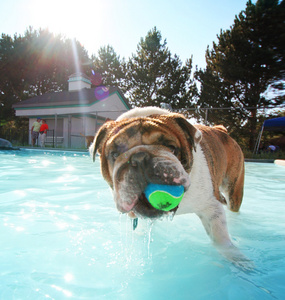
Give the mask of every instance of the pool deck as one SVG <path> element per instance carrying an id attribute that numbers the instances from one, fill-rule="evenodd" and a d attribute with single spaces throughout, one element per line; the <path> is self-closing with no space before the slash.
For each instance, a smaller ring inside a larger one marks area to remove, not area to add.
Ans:
<path id="1" fill-rule="evenodd" d="M 285 160 L 281 159 L 277 159 L 273 162 L 276 164 L 281 166 L 285 166 Z"/>

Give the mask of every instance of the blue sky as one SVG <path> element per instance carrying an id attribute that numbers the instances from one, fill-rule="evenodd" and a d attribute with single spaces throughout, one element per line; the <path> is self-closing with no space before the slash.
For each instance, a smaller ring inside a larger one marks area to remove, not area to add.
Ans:
<path id="1" fill-rule="evenodd" d="M 0 32 L 11 35 L 24 33 L 30 25 L 35 29 L 46 28 L 55 33 L 60 33 L 69 38 L 75 37 L 87 50 L 89 54 L 97 54 L 99 48 L 110 44 L 120 57 L 130 58 L 131 54 L 136 52 L 137 46 L 141 38 L 145 36 L 155 25 L 162 35 L 162 39 L 166 39 L 168 47 L 172 54 L 177 54 L 183 62 L 193 54 L 194 64 L 205 68 L 205 52 L 208 45 L 212 46 L 212 42 L 216 40 L 216 35 L 222 30 L 230 29 L 235 17 L 241 10 L 245 9 L 247 0 L 142 0 L 138 1 L 133 0 L 50 0 L 0 0 Z"/>

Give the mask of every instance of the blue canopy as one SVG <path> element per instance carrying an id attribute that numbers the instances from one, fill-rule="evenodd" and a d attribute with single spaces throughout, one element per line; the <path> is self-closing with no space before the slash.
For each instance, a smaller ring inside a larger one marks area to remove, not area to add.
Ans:
<path id="1" fill-rule="evenodd" d="M 285 132 L 285 117 L 280 117 L 278 118 L 269 119 L 265 121 L 264 121 L 263 125 L 257 139 L 254 150 L 254 153 L 258 153 L 258 151 L 262 135 L 263 131 L 265 130 L 270 131 L 281 132 Z"/>
<path id="2" fill-rule="evenodd" d="M 277 131 L 285 132 L 285 117 L 278 117 L 280 118 L 269 119 L 265 121 L 264 122 L 263 124 L 264 130 Z"/>

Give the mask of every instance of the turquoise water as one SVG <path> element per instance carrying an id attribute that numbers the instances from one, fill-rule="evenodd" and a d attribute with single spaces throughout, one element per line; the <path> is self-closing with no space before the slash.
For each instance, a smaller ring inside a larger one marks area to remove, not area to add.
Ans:
<path id="1" fill-rule="evenodd" d="M 244 201 L 240 213 L 236 214 L 227 211 L 228 225 L 234 243 L 255 263 L 256 269 L 250 272 L 239 269 L 221 257 L 211 243 L 196 215 L 177 216 L 172 220 L 159 220 L 153 223 L 146 220 L 140 220 L 137 230 L 133 232 L 131 221 L 124 215 L 120 215 L 115 208 L 111 193 L 101 176 L 98 159 L 94 164 L 87 153 L 56 152 L 35 150 L 0 152 L 0 299 L 122 299 L 126 300 L 165 299 L 285 299 L 285 167 L 268 164 L 246 163 L 246 181 Z"/>

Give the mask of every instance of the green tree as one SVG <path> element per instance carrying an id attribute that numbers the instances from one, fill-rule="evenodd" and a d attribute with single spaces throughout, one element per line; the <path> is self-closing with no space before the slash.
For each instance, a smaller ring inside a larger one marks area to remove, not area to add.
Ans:
<path id="1" fill-rule="evenodd" d="M 94 85 L 98 85 L 103 84 L 109 86 L 117 86 L 124 90 L 124 80 L 125 76 L 124 69 L 124 63 L 125 65 L 124 58 L 122 61 L 116 53 L 114 49 L 110 45 L 100 48 L 98 52 L 98 56 L 92 55 L 91 59 L 92 61 L 92 67 L 93 71 L 90 75 Z"/>
<path id="2" fill-rule="evenodd" d="M 234 23 L 229 30 L 223 31 L 222 29 L 218 37 L 218 43 L 213 42 L 213 48 L 206 51 L 206 58 L 207 66 L 205 70 L 200 70 L 196 72 L 196 78 L 201 82 L 200 98 L 198 102 L 198 106 L 216 107 L 225 106 L 240 109 L 235 111 L 240 113 L 247 119 L 243 126 L 249 133 L 249 142 L 250 148 L 253 148 L 256 135 L 256 129 L 258 117 L 258 109 L 265 107 L 277 107 L 281 105 L 284 100 L 284 95 L 278 94 L 269 98 L 263 95 L 271 85 L 277 89 L 284 89 L 284 61 L 285 27 L 284 19 L 285 13 L 285 9 L 284 1 L 272 0 L 259 0 L 254 4 L 249 0 L 245 10 L 235 17 Z M 233 114 L 234 110 L 230 112 Z"/>
<path id="3" fill-rule="evenodd" d="M 196 87 L 191 79 L 192 59 L 188 59 L 184 66 L 177 55 L 172 56 L 167 46 L 166 40 L 162 41 L 161 33 L 155 28 L 149 31 L 145 39 L 141 38 L 139 45 L 138 43 L 136 54 L 132 55 L 127 64 L 126 86 L 128 91 L 127 94 L 133 106 L 143 106 L 154 105 L 158 106 L 162 103 L 166 103 L 171 105 L 173 109 L 179 109 L 190 106 L 192 98 L 196 92 Z"/>

